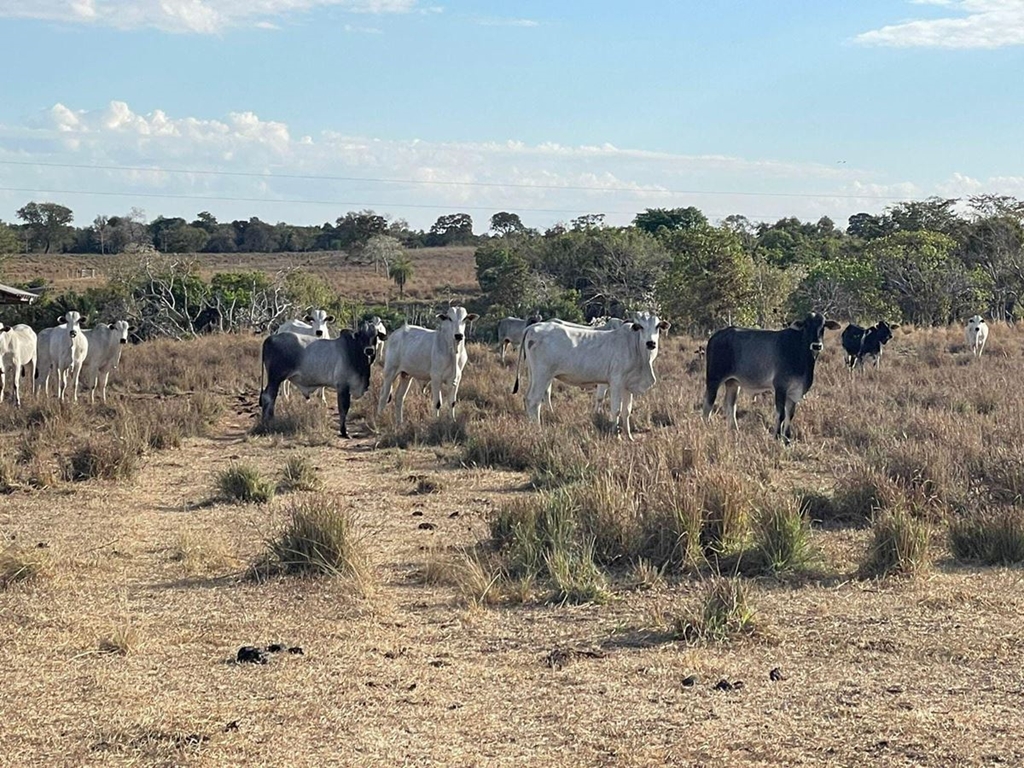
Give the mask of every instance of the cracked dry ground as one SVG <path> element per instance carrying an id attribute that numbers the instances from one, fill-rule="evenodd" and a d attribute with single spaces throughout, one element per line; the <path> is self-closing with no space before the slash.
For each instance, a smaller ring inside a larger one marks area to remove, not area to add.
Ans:
<path id="1" fill-rule="evenodd" d="M 0 764 L 7 765 L 621 765 L 967 765 L 1024 762 L 1024 621 L 1021 570 L 942 567 L 917 580 L 880 582 L 837 579 L 821 584 L 758 583 L 753 596 L 766 632 L 758 641 L 689 649 L 666 634 L 666 620 L 691 601 L 697 583 L 687 578 L 644 593 L 621 588 L 608 606 L 555 606 L 541 602 L 485 608 L 467 607 L 450 587 L 424 585 L 415 575 L 432 550 L 472 546 L 485 532 L 489 511 L 524 488 L 525 475 L 451 467 L 431 450 L 375 450 L 369 435 L 320 447 L 292 447 L 284 438 L 248 438 L 246 418 L 232 414 L 207 437 L 150 456 L 136 480 L 121 484 L 99 482 L 0 496 L 0 531 L 25 546 L 47 545 L 48 573 L 0 592 Z M 296 453 L 310 458 L 319 469 L 328 493 L 358 512 L 373 564 L 373 580 L 362 596 L 337 580 L 284 578 L 259 584 L 238 577 L 283 520 L 290 496 L 280 496 L 268 507 L 208 503 L 216 473 L 241 458 L 273 476 Z M 854 561 L 867 540 L 864 530 L 814 534 L 833 559 Z M 239 645 L 302 645 L 304 655 L 276 654 L 266 666 L 233 664 Z M 414 495 L 414 475 L 428 475 L 441 487 L 438 493 Z M 130 640 L 127 656 L 99 652 L 109 638 Z M 732 691 L 714 689 L 721 678 L 745 683 Z M 777 666 L 785 679 L 768 678 Z"/>

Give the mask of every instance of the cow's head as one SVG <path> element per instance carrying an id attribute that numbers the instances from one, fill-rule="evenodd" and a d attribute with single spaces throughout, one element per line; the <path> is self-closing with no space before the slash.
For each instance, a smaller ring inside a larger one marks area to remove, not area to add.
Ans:
<path id="1" fill-rule="evenodd" d="M 967 327 L 970 331 L 981 327 L 985 322 L 981 315 L 975 315 L 968 319 Z"/>
<path id="2" fill-rule="evenodd" d="M 67 312 L 57 320 L 58 324 L 63 324 L 67 326 L 68 334 L 71 338 L 75 338 L 78 334 L 80 327 L 81 316 L 79 312 L 73 310 Z"/>
<path id="3" fill-rule="evenodd" d="M 527 327 L 538 323 L 543 322 L 543 316 L 536 314 L 534 315 L 530 315 L 526 320 L 526 325 Z"/>
<path id="4" fill-rule="evenodd" d="M 118 338 L 119 344 L 124 345 L 128 343 L 128 338 L 129 334 L 134 328 L 129 325 L 128 321 L 124 320 L 119 320 L 114 323 L 108 325 L 109 328 L 114 334 Z"/>
<path id="5" fill-rule="evenodd" d="M 473 321 L 479 316 L 474 313 L 467 314 L 466 308 L 459 306 L 452 306 L 444 313 L 438 313 L 437 317 L 442 321 L 438 327 L 438 331 L 451 339 L 456 348 L 465 341 L 466 324 Z"/>
<path id="6" fill-rule="evenodd" d="M 881 345 L 884 345 L 893 338 L 893 331 L 899 328 L 899 324 L 889 324 L 885 321 L 879 321 L 873 328 L 875 337 Z"/>
<path id="7" fill-rule="evenodd" d="M 661 320 L 653 313 L 645 311 L 636 313 L 633 320 L 629 325 L 633 332 L 640 334 L 639 338 L 646 349 L 652 352 L 652 358 L 657 355 L 660 331 L 666 331 L 671 327 L 669 322 Z"/>
<path id="8" fill-rule="evenodd" d="M 824 316 L 816 312 L 812 312 L 804 318 L 793 322 L 790 327 L 802 332 L 802 337 L 812 355 L 816 357 L 822 350 L 824 333 L 825 329 L 837 330 L 842 326 L 835 320 L 826 320 Z"/>
<path id="9" fill-rule="evenodd" d="M 315 309 L 305 316 L 304 321 L 312 327 L 314 335 L 319 338 L 326 338 L 329 336 L 328 329 L 328 323 L 333 323 L 336 318 L 332 315 L 328 315 L 326 311 L 321 309 Z"/>

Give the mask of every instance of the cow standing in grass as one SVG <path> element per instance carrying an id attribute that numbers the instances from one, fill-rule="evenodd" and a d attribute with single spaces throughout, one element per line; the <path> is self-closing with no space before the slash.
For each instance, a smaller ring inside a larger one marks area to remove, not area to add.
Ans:
<path id="1" fill-rule="evenodd" d="M 869 356 L 873 358 L 875 368 L 879 368 L 882 351 L 882 347 L 888 343 L 893 337 L 892 331 L 899 328 L 899 324 L 890 325 L 883 320 L 866 329 L 856 324 L 848 324 L 841 334 L 841 342 L 846 354 L 846 362 L 851 371 L 859 364 L 863 367 L 865 357 Z"/>
<path id="2" fill-rule="evenodd" d="M 436 330 L 406 324 L 391 334 L 385 346 L 384 380 L 377 409 L 378 415 L 382 415 L 388 403 L 394 398 L 397 424 L 402 423 L 404 399 L 413 380 L 430 383 L 431 402 L 438 417 L 445 407 L 453 420 L 462 373 L 468 359 L 465 347 L 466 324 L 478 318 L 477 314 L 467 314 L 465 307 L 453 306 L 444 313 L 436 315 L 441 322 Z"/>
<path id="3" fill-rule="evenodd" d="M 276 330 L 275 334 L 291 333 L 303 337 L 330 339 L 332 338 L 328 324 L 335 322 L 335 316 L 327 314 L 325 310 L 312 308 L 302 321 L 295 319 L 286 321 Z M 283 386 L 282 393 L 287 400 L 290 396 L 290 386 L 286 380 Z M 321 387 L 320 392 L 321 401 L 326 404 L 326 391 Z"/>
<path id="4" fill-rule="evenodd" d="M 668 330 L 670 324 L 649 312 L 642 312 L 612 331 L 555 322 L 545 322 L 530 326 L 524 334 L 513 392 L 519 392 L 520 368 L 525 360 L 529 381 L 526 402 L 527 416 L 539 425 L 541 407 L 546 398 L 550 405 L 550 390 L 554 380 L 580 387 L 607 385 L 610 393 L 612 413 L 616 420 L 616 430 L 620 429 L 632 440 L 630 418 L 634 396 L 648 391 L 657 382 L 652 365 L 657 354 L 660 331 Z"/>
<path id="5" fill-rule="evenodd" d="M 968 320 L 966 328 L 966 342 L 973 355 L 977 357 L 981 357 L 989 334 L 989 329 L 987 324 L 983 318 L 979 315 L 975 315 Z"/>
<path id="6" fill-rule="evenodd" d="M 317 388 L 328 386 L 336 389 L 341 437 L 348 437 L 346 419 L 352 400 L 360 398 L 369 388 L 371 367 L 375 354 L 376 328 L 365 322 L 358 331 L 343 330 L 337 339 L 326 339 L 287 333 L 273 335 L 264 340 L 262 351 L 262 363 L 267 379 L 260 395 L 263 424 L 273 420 L 277 396 L 283 383 L 289 380 L 307 399 Z"/>
<path id="7" fill-rule="evenodd" d="M 29 389 L 33 389 L 37 350 L 37 336 L 30 326 L 23 324 L 8 327 L 0 323 L 0 402 L 3 402 L 8 387 L 13 388 L 13 398 L 17 405 L 21 406 L 21 375 L 29 376 Z"/>
<path id="8" fill-rule="evenodd" d="M 110 374 L 118 367 L 124 346 L 128 344 L 128 336 L 132 328 L 126 320 L 119 320 L 112 324 L 98 324 L 95 328 L 82 331 L 88 342 L 88 351 L 84 365 L 86 372 L 86 385 L 90 391 L 90 402 L 95 402 L 96 389 L 99 388 L 102 402 L 107 403 L 106 391 Z"/>
<path id="9" fill-rule="evenodd" d="M 59 326 L 49 337 L 49 353 L 50 361 L 57 374 L 57 394 L 59 399 L 64 400 L 69 382 L 72 387 L 72 400 L 77 403 L 80 374 L 88 353 L 89 343 L 80 327 L 81 315 L 76 311 L 70 311 L 58 319 Z"/>
<path id="10" fill-rule="evenodd" d="M 772 331 L 731 326 L 713 333 L 706 346 L 706 388 L 704 400 L 703 417 L 708 420 L 713 409 L 719 388 L 724 384 L 726 390 L 724 410 L 732 426 L 737 430 L 736 403 L 741 387 L 753 392 L 774 391 L 776 415 L 775 436 L 788 442 L 791 438 L 791 425 L 796 406 L 812 386 L 816 359 L 822 350 L 825 329 L 839 329 L 839 323 L 813 312 L 785 329 Z"/>

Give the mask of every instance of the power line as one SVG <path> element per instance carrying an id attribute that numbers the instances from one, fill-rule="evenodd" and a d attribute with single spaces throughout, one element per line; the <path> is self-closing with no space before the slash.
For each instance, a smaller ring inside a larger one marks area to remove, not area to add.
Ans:
<path id="1" fill-rule="evenodd" d="M 573 191 L 651 193 L 670 195 L 775 197 L 786 198 L 822 198 L 888 200 L 905 200 L 913 198 L 873 194 L 725 191 L 697 190 L 671 190 L 658 187 L 605 187 L 577 185 L 530 184 L 515 182 L 453 181 L 434 181 L 418 179 L 401 179 L 236 171 L 158 168 L 141 166 L 106 165 L 0 160 L 0 165 L 42 167 L 87 170 L 103 170 L 270 179 L 336 181 L 384 184 L 434 185 L 438 186 L 504 188 Z"/>

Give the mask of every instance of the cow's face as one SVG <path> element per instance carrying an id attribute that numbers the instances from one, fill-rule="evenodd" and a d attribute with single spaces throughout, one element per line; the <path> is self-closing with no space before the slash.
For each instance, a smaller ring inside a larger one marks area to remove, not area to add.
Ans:
<path id="1" fill-rule="evenodd" d="M 806 318 L 792 322 L 791 327 L 802 332 L 802 337 L 812 355 L 816 357 L 823 349 L 824 330 L 828 329 L 835 330 L 840 328 L 840 323 L 833 320 L 826 320 L 824 316 L 812 311 Z"/>
<path id="2" fill-rule="evenodd" d="M 127 321 L 123 320 L 119 320 L 114 323 L 109 325 L 110 329 L 118 339 L 119 344 L 123 345 L 127 344 L 130 331 L 133 330 Z"/>
<path id="3" fill-rule="evenodd" d="M 890 325 L 884 321 L 879 321 L 875 327 L 875 334 L 880 344 L 884 345 L 894 337 L 892 331 L 899 328 L 899 324 Z"/>
<path id="4" fill-rule="evenodd" d="M 79 312 L 73 310 L 68 312 L 63 316 L 58 319 L 58 324 L 66 324 L 69 336 L 74 339 L 78 334 L 80 327 L 81 316 Z"/>
<path id="5" fill-rule="evenodd" d="M 313 333 L 317 338 L 326 338 L 329 336 L 328 331 L 328 323 L 332 323 L 335 319 L 333 315 L 328 315 L 325 310 L 319 309 L 314 309 L 303 320 L 312 327 Z"/>
<path id="6" fill-rule="evenodd" d="M 374 315 L 367 321 L 374 329 L 376 333 L 376 349 L 378 354 L 386 341 L 388 333 L 385 325 L 379 316 Z"/>
<path id="7" fill-rule="evenodd" d="M 967 324 L 968 330 L 973 331 L 981 327 L 984 323 L 984 319 L 979 315 L 975 315 L 969 319 Z"/>
<path id="8" fill-rule="evenodd" d="M 661 320 L 653 313 L 645 311 L 636 313 L 630 326 L 633 332 L 639 334 L 639 339 L 645 348 L 651 352 L 652 359 L 657 355 L 660 332 L 670 329 L 670 323 Z"/>
<path id="9" fill-rule="evenodd" d="M 437 316 L 441 322 L 437 330 L 452 339 L 453 345 L 457 348 L 464 342 L 467 324 L 477 319 L 478 315 L 474 313 L 468 314 L 465 308 L 460 306 L 453 306 L 448 309 L 446 313 L 439 313 Z"/>

